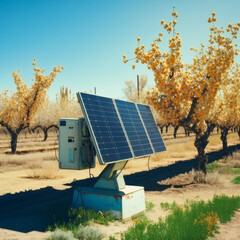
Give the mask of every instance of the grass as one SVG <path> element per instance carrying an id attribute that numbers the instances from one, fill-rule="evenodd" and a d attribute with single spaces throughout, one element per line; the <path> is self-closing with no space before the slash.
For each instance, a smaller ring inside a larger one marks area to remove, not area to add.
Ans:
<path id="1" fill-rule="evenodd" d="M 50 237 L 46 238 L 46 240 L 76 240 L 78 239 L 74 238 L 74 236 L 72 232 L 70 231 L 63 231 L 60 229 L 56 230 L 56 231 L 52 233 Z"/>
<path id="2" fill-rule="evenodd" d="M 65 231 L 69 230 L 74 231 L 78 228 L 81 223 L 82 226 L 86 226 L 91 222 L 97 223 L 99 224 L 108 225 L 109 222 L 114 220 L 113 216 L 104 212 L 98 211 L 100 212 L 97 212 L 91 209 L 86 209 L 82 207 L 81 207 L 77 209 L 73 208 L 63 211 L 60 212 L 63 214 L 57 214 L 59 213 L 53 215 L 51 221 L 50 219 L 51 224 L 48 228 L 48 230 L 52 231 L 57 229 L 61 229 Z"/>
<path id="3" fill-rule="evenodd" d="M 46 238 L 46 240 L 101 240 L 104 236 L 96 227 L 79 225 L 79 227 L 74 231 L 64 231 L 60 229 L 58 229 L 52 233 L 50 237 Z"/>
<path id="4" fill-rule="evenodd" d="M 161 208 L 167 211 L 168 210 L 174 210 L 177 206 L 176 202 L 175 201 L 171 204 L 170 204 L 167 202 L 161 202 L 160 204 Z"/>
<path id="5" fill-rule="evenodd" d="M 85 240 L 101 240 L 105 235 L 100 232 L 96 227 L 91 226 L 87 226 L 79 225 L 78 229 L 74 232 L 74 236 L 78 239 Z"/>
<path id="6" fill-rule="evenodd" d="M 55 160 L 55 152 L 53 151 L 45 151 L 47 152 L 28 153 L 23 155 L 15 154 L 14 155 L 8 154 L 3 154 L 5 153 L 0 154 L 0 165 L 1 167 L 0 171 L 2 172 L 25 169 L 36 169 L 41 167 L 42 162 L 47 161 L 51 161 Z"/>
<path id="7" fill-rule="evenodd" d="M 205 184 L 216 185 L 221 183 L 221 177 L 219 173 L 220 172 L 214 171 L 209 171 L 206 176 L 202 171 L 198 171 L 193 169 L 190 173 L 191 179 L 192 177 L 192 182 L 195 184 Z M 212 168 L 212 167 L 213 166 L 209 167 Z"/>
<path id="8" fill-rule="evenodd" d="M 215 196 L 212 201 L 209 201 L 206 203 L 202 201 L 198 202 L 187 202 L 182 206 L 175 204 L 170 204 L 166 203 L 162 205 L 166 209 L 172 209 L 172 214 L 168 215 L 164 222 L 160 217 L 158 223 L 150 223 L 145 219 L 142 221 L 137 222 L 134 226 L 130 227 L 122 236 L 122 240 L 149 240 L 154 239 L 163 240 L 167 239 L 182 240 L 203 240 L 217 233 L 217 222 L 225 223 L 230 220 L 234 213 L 240 206 L 240 197 L 234 197 L 230 198 L 224 195 L 222 196 Z"/>
<path id="9" fill-rule="evenodd" d="M 228 160 L 225 159 L 223 160 L 227 163 L 221 164 L 217 162 L 216 161 L 210 164 L 207 164 L 206 169 L 207 167 L 207 172 L 217 172 L 221 174 L 240 174 L 240 168 L 238 167 L 234 167 L 228 164 Z"/>
<path id="10" fill-rule="evenodd" d="M 152 210 L 155 206 L 154 203 L 150 202 L 145 201 L 147 202 L 145 203 L 146 205 L 146 210 L 147 212 Z"/>
<path id="11" fill-rule="evenodd" d="M 59 169 L 58 162 L 56 161 L 45 161 L 40 164 L 40 168 L 32 169 L 28 171 L 28 178 L 39 179 L 55 179 L 61 177 L 59 174 Z"/>
<path id="12" fill-rule="evenodd" d="M 238 176 L 234 178 L 231 182 L 231 183 L 236 184 L 240 184 L 240 176 Z"/>

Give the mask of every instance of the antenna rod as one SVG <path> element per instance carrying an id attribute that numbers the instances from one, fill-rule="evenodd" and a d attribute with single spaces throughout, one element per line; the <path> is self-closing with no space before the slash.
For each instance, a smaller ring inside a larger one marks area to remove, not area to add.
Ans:
<path id="1" fill-rule="evenodd" d="M 137 88 L 138 100 L 139 98 L 139 75 L 137 75 Z"/>
<path id="2" fill-rule="evenodd" d="M 94 93 L 96 96 L 96 87 L 94 87 Z"/>

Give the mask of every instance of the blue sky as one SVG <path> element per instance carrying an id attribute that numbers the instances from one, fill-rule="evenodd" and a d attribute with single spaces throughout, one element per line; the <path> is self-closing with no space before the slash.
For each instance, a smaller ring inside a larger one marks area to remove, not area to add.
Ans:
<path id="1" fill-rule="evenodd" d="M 93 91 L 96 86 L 97 94 L 108 97 L 119 98 L 124 98 L 123 90 L 125 80 L 136 80 L 137 74 L 147 74 L 149 79 L 149 85 L 154 85 L 152 73 L 144 65 L 138 64 L 135 70 L 130 69 L 133 62 L 123 64 L 122 55 L 126 53 L 131 57 L 137 44 L 136 37 L 141 37 L 141 42 L 147 47 L 162 29 L 160 23 L 163 18 L 166 22 L 171 20 L 171 13 L 173 5 L 179 15 L 176 31 L 180 32 L 183 44 L 182 50 L 184 63 L 190 63 L 193 55 L 189 49 L 191 47 L 199 47 L 201 42 L 206 43 L 209 36 L 207 19 L 211 16 L 211 12 L 216 11 L 217 25 L 225 27 L 229 23 L 235 23 L 240 21 L 240 0 L 200 0 L 120 0 L 0 0 L 0 93 L 6 88 L 16 90 L 11 73 L 19 68 L 24 81 L 30 85 L 33 77 L 33 68 L 31 64 L 34 57 L 38 60 L 38 66 L 45 68 L 48 74 L 54 65 L 61 65 L 65 67 L 63 73 L 57 77 L 48 94 L 53 100 L 61 85 L 69 86 L 73 93 L 80 91 Z M 159 48 L 166 50 L 166 45 L 163 41 Z M 166 33 L 163 38 L 168 38 Z"/>

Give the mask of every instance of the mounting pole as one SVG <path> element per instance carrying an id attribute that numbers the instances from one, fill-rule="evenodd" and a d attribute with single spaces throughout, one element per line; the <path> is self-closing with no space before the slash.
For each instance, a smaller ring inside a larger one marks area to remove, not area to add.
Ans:
<path id="1" fill-rule="evenodd" d="M 125 182 L 122 173 L 122 169 L 124 168 L 128 161 L 121 161 L 123 162 L 118 162 L 107 165 L 103 170 L 99 176 L 99 178 L 95 184 L 94 187 L 99 188 L 115 190 L 120 190 L 125 188 Z"/>
<path id="2" fill-rule="evenodd" d="M 138 100 L 139 98 L 139 75 L 137 75 L 137 88 Z"/>

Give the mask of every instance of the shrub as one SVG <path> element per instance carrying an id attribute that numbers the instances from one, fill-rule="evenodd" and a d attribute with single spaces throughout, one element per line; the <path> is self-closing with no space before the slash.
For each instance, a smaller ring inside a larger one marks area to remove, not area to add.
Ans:
<path id="1" fill-rule="evenodd" d="M 76 240 L 78 239 L 74 238 L 73 233 L 69 231 L 65 232 L 59 229 L 58 229 L 52 233 L 50 237 L 46 238 L 46 240 Z"/>
<path id="2" fill-rule="evenodd" d="M 75 237 L 80 240 L 100 240 L 104 237 L 104 233 L 103 235 L 97 228 L 91 226 L 87 226 L 79 225 L 79 226 L 75 233 Z"/>
<path id="3" fill-rule="evenodd" d="M 218 184 L 221 183 L 221 178 L 219 173 L 217 172 L 209 172 L 208 174 L 207 172 L 206 179 L 206 183 L 212 185 Z"/>
<path id="4" fill-rule="evenodd" d="M 201 171 L 192 170 L 190 173 L 190 174 L 192 178 L 192 182 L 195 183 L 199 184 L 202 183 L 206 183 L 206 175 Z"/>

